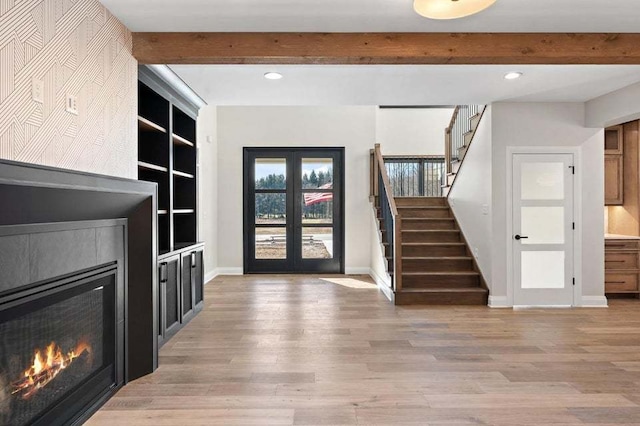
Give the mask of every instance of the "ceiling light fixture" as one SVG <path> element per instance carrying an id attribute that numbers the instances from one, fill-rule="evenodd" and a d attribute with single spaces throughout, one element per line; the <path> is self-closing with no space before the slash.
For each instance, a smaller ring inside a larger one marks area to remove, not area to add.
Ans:
<path id="1" fill-rule="evenodd" d="M 442 20 L 463 18 L 481 12 L 494 4 L 497 0 L 414 0 L 414 9 L 417 13 L 426 18 Z"/>
<path id="2" fill-rule="evenodd" d="M 521 72 L 510 72 L 506 74 L 505 73 L 504 78 L 507 80 L 514 80 L 519 78 L 522 77 L 523 73 Z"/>
<path id="3" fill-rule="evenodd" d="M 277 72 L 268 72 L 264 74 L 264 76 L 265 78 L 271 80 L 278 80 L 283 78 L 283 75 Z"/>

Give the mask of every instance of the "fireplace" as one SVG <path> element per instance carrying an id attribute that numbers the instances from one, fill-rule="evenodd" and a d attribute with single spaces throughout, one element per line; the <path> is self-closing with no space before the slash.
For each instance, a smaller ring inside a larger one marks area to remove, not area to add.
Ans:
<path id="1" fill-rule="evenodd" d="M 112 388 L 116 386 L 117 325 L 116 282 L 118 265 L 112 264 L 53 280 L 49 280 L 0 298 L 0 424 L 15 425 L 39 424 L 46 425 L 70 423 Z"/>
<path id="2" fill-rule="evenodd" d="M 158 333 L 157 226 L 157 186 L 151 183 L 0 160 L 0 347 L 0 425 L 66 425 L 81 424 L 127 382 L 149 374 L 157 368 Z"/>

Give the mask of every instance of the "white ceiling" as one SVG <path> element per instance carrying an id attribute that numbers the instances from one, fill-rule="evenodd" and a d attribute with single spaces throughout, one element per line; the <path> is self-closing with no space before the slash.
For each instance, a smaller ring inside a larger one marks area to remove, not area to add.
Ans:
<path id="1" fill-rule="evenodd" d="M 261 65 L 171 65 L 172 69 L 197 93 L 211 105 L 447 105 L 473 103 L 482 104 L 500 101 L 553 102 L 583 102 L 640 81 L 640 66 L 553 66 L 549 65 L 507 66 L 497 65 L 475 66 L 454 66 L 376 65 L 368 66 L 308 65 L 265 66 Z M 524 72 L 524 77 L 509 82 L 503 78 L 505 73 L 513 70 Z M 285 76 L 280 80 L 266 80 L 263 76 L 266 71 L 279 71 Z"/>
<path id="2" fill-rule="evenodd" d="M 414 13 L 412 6 L 414 0 L 100 0 L 103 4 L 129 28 L 133 31 L 165 31 L 256 32 L 279 31 L 324 32 L 636 32 L 640 31 L 640 9 L 639 0 L 499 0 L 489 9 L 477 15 L 454 21 L 435 21 L 423 18 Z"/>

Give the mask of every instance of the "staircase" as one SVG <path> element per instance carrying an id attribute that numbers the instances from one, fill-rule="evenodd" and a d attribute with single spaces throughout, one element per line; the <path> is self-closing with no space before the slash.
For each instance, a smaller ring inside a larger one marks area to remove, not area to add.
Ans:
<path id="1" fill-rule="evenodd" d="M 400 305 L 487 305 L 488 291 L 453 216 L 445 198 L 421 197 L 394 197 L 401 220 L 401 248 L 400 271 L 402 286 L 395 291 L 395 304 Z M 390 244 L 384 243 L 388 263 L 392 262 Z M 381 223 L 382 241 L 388 241 L 385 228 Z"/>
<path id="2" fill-rule="evenodd" d="M 456 177 L 483 116 L 486 107 L 480 105 L 461 105 L 455 108 L 451 121 L 445 132 L 445 152 L 444 163 L 436 179 L 436 191 L 421 191 L 416 192 L 405 191 L 405 187 L 414 191 L 415 181 L 419 188 L 434 180 L 432 175 L 425 179 L 424 164 L 417 169 L 417 179 L 413 168 L 401 169 L 402 173 L 393 173 L 390 179 L 385 160 L 398 163 L 398 158 L 382 156 L 380 145 L 376 144 L 370 155 L 371 177 L 371 199 L 376 209 L 386 261 L 395 303 L 399 305 L 487 305 L 489 292 L 485 282 L 448 204 L 447 197 L 455 183 Z M 414 164 L 419 156 L 406 160 Z M 418 197 L 402 195 L 423 195 Z"/>

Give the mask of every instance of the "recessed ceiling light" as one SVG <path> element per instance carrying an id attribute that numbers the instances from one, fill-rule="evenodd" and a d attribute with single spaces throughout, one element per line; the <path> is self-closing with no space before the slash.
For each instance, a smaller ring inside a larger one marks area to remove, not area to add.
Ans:
<path id="1" fill-rule="evenodd" d="M 265 78 L 271 80 L 278 80 L 283 78 L 283 75 L 277 72 L 268 72 L 264 74 L 264 76 Z"/>
<path id="2" fill-rule="evenodd" d="M 514 80 L 519 78 L 522 77 L 523 73 L 521 72 L 510 72 L 506 74 L 505 73 L 504 78 L 507 80 Z"/>
<path id="3" fill-rule="evenodd" d="M 461 18 L 476 14 L 486 9 L 495 3 L 497 0 L 414 0 L 414 10 L 419 14 L 427 18 L 444 20 Z"/>

